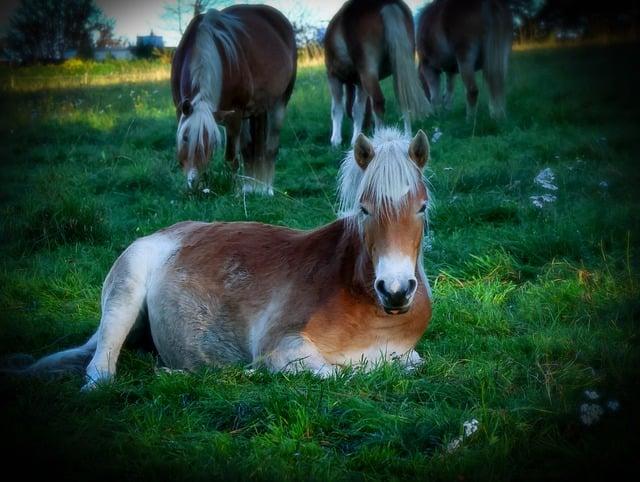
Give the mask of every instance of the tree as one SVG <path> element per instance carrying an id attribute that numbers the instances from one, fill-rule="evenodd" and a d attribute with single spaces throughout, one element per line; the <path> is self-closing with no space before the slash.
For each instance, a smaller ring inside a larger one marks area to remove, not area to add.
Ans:
<path id="1" fill-rule="evenodd" d="M 107 48 L 122 47 L 126 45 L 126 41 L 122 37 L 116 38 L 114 34 L 115 19 L 111 18 L 105 18 L 96 26 L 97 38 L 95 42 L 95 48 Z"/>
<path id="2" fill-rule="evenodd" d="M 211 8 L 222 8 L 232 3 L 230 0 L 174 0 L 173 3 L 165 4 L 162 18 L 167 24 L 167 29 L 177 31 L 182 35 L 186 27 L 192 18 L 206 11 Z"/>
<path id="3" fill-rule="evenodd" d="M 10 20 L 10 26 L 8 34 L 9 53 L 14 57 L 25 62 L 41 61 L 48 62 L 63 60 L 65 51 L 75 48 L 82 55 L 89 56 L 93 48 L 92 34 L 107 22 L 110 22 L 96 5 L 94 0 L 23 0 Z"/>

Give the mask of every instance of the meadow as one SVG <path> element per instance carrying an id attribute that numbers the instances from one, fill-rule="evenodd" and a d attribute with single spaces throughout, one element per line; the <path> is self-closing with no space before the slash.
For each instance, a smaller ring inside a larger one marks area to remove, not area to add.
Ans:
<path id="1" fill-rule="evenodd" d="M 5 474 L 14 468 L 22 479 L 42 472 L 49 478 L 79 479 L 176 480 L 248 479 L 267 480 L 613 480 L 636 463 L 639 424 L 636 398 L 640 362 L 638 346 L 640 204 L 638 158 L 640 62 L 636 45 L 521 51 L 513 54 L 508 85 L 508 120 L 496 124 L 488 116 L 486 91 L 482 90 L 476 121 L 466 124 L 460 81 L 452 111 L 417 122 L 431 137 L 432 156 L 427 174 L 435 197 L 425 244 L 425 267 L 434 291 L 434 319 L 416 349 L 427 363 L 410 374 L 391 363 L 366 374 L 347 369 L 334 379 L 320 380 L 308 374 L 286 375 L 236 366 L 204 369 L 190 374 L 165 372 L 151 353 L 125 350 L 114 383 L 83 394 L 79 375 L 43 381 L 2 375 L 0 382 L 0 446 Z M 101 283 L 118 254 L 135 239 L 181 220 L 253 220 L 308 230 L 335 219 L 335 175 L 344 150 L 329 147 L 329 97 L 323 68 L 301 67 L 286 118 L 276 170 L 276 195 L 269 199 L 236 194 L 233 177 L 217 154 L 202 189 L 188 193 L 174 155 L 176 120 L 167 81 L 78 86 L 42 85 L 22 89 L 18 73 L 12 89 L 3 70 L 0 128 L 0 355 L 23 353 L 39 356 L 83 342 L 98 326 Z M 385 82 L 389 123 L 400 123 L 390 83 Z M 534 180 L 545 168 L 550 187 Z M 57 75 L 61 66 L 37 74 Z"/>

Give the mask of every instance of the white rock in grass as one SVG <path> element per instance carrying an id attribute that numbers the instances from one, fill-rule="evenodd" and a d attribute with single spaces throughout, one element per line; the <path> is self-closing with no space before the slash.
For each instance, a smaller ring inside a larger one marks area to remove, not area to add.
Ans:
<path id="1" fill-rule="evenodd" d="M 599 187 L 603 189 L 607 189 L 609 185 L 607 181 L 603 180 L 599 183 Z"/>
<path id="2" fill-rule="evenodd" d="M 539 208 L 543 208 L 545 204 L 551 203 L 556 201 L 556 199 L 557 199 L 555 195 L 547 194 L 543 194 L 545 195 L 538 195 L 530 196 L 533 205 Z"/>
<path id="3" fill-rule="evenodd" d="M 545 168 L 537 174 L 535 178 L 534 177 L 534 182 L 544 188 L 550 190 L 556 190 L 559 188 L 554 184 L 555 180 L 555 175 L 551 169 L 552 168 Z"/>
<path id="4" fill-rule="evenodd" d="M 465 437 L 469 437 L 470 436 L 477 431 L 479 427 L 479 423 L 477 419 L 472 419 L 472 420 L 464 422 L 463 425 L 464 433 Z"/>
<path id="5" fill-rule="evenodd" d="M 583 403 L 580 408 L 580 418 L 583 424 L 589 426 L 594 424 L 598 422 L 603 414 L 603 409 L 599 404 L 591 403 Z"/>
<path id="6" fill-rule="evenodd" d="M 443 134 L 442 131 L 440 131 L 438 127 L 435 127 L 434 131 L 432 135 L 431 142 L 435 144 L 435 142 L 436 144 Z"/>
<path id="7" fill-rule="evenodd" d="M 596 400 L 599 398 L 599 394 L 594 390 L 585 390 L 584 393 L 585 397 L 589 399 L 590 400 Z"/>
<path id="8" fill-rule="evenodd" d="M 457 437 L 448 443 L 446 448 L 447 452 L 451 453 L 455 451 L 461 446 L 462 442 L 462 437 Z"/>
<path id="9" fill-rule="evenodd" d="M 203 188 L 202 191 L 205 194 L 209 194 L 211 192 L 209 188 Z"/>
<path id="10" fill-rule="evenodd" d="M 620 404 L 617 400 L 613 399 L 607 402 L 607 408 L 612 412 L 617 412 L 620 408 Z"/>

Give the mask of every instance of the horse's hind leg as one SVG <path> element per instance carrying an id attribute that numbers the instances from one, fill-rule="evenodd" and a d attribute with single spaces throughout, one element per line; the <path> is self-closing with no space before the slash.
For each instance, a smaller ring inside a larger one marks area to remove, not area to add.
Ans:
<path id="1" fill-rule="evenodd" d="M 331 112 L 332 124 L 331 146 L 338 147 L 342 142 L 342 122 L 344 114 L 344 84 L 335 77 L 329 74 L 328 79 L 329 87 L 332 99 Z"/>
<path id="2" fill-rule="evenodd" d="M 442 102 L 441 89 L 440 82 L 441 72 L 422 62 L 420 65 L 420 72 L 423 83 L 427 85 L 428 89 L 424 89 L 428 94 L 429 99 L 435 111 L 441 106 Z"/>
<path id="3" fill-rule="evenodd" d="M 485 68 L 483 71 L 483 76 L 489 88 L 490 98 L 490 103 L 489 105 L 491 117 L 497 119 L 503 118 L 505 115 L 504 82 L 503 76 L 494 72 L 490 72 Z"/>
<path id="4" fill-rule="evenodd" d="M 443 105 L 444 109 L 449 110 L 452 108 L 453 98 L 455 86 L 455 76 L 456 76 L 455 72 L 446 72 L 446 92 L 443 101 Z"/>
<path id="5" fill-rule="evenodd" d="M 466 116 L 468 122 L 475 116 L 478 96 L 478 89 L 475 78 L 475 69 L 476 55 L 472 48 L 472 50 L 467 51 L 463 57 L 458 57 L 457 61 L 460 74 L 466 89 L 466 95 L 467 105 Z"/>
<path id="6" fill-rule="evenodd" d="M 358 90 L 365 90 L 362 94 L 364 98 L 362 102 L 362 116 L 363 120 L 360 125 L 362 126 L 366 112 L 366 96 L 370 97 L 373 111 L 375 125 L 376 129 L 382 126 L 385 112 L 385 99 L 380 86 L 379 81 L 378 74 L 373 71 L 374 70 L 370 68 L 360 74 L 361 88 L 356 90 L 356 103 L 358 100 Z M 356 107 L 354 104 L 354 112 Z M 354 136 L 354 141 L 357 136 Z"/>
<path id="7" fill-rule="evenodd" d="M 102 316 L 96 336 L 96 350 L 86 369 L 86 382 L 85 389 L 91 388 L 100 382 L 108 380 L 115 374 L 117 361 L 122 347 L 129 334 L 134 330 L 136 322 L 142 323 L 145 310 L 146 287 L 149 263 L 153 256 L 154 246 L 147 246 L 148 242 L 140 240 L 133 244 L 121 255 L 113 266 L 105 281 L 102 296 Z"/>

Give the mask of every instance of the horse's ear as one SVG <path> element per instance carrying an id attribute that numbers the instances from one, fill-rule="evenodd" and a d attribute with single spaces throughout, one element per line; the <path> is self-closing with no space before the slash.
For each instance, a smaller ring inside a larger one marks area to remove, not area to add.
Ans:
<path id="1" fill-rule="evenodd" d="M 428 160 L 429 156 L 429 142 L 427 137 L 423 130 L 420 129 L 416 135 L 412 140 L 409 147 L 409 156 L 415 163 L 420 169 L 424 168 Z"/>
<path id="2" fill-rule="evenodd" d="M 219 110 L 214 113 L 214 117 L 216 121 L 216 122 L 225 124 L 223 123 L 227 120 L 226 119 L 236 114 L 236 110 L 229 110 L 227 111 Z"/>
<path id="3" fill-rule="evenodd" d="M 185 99 L 182 101 L 181 108 L 182 114 L 186 117 L 190 116 L 193 112 L 193 107 L 189 99 Z"/>
<path id="4" fill-rule="evenodd" d="M 374 157 L 374 150 L 373 145 L 369 139 L 361 132 L 356 139 L 354 146 L 354 157 L 357 163 L 362 170 L 366 169 L 369 163 Z"/>

